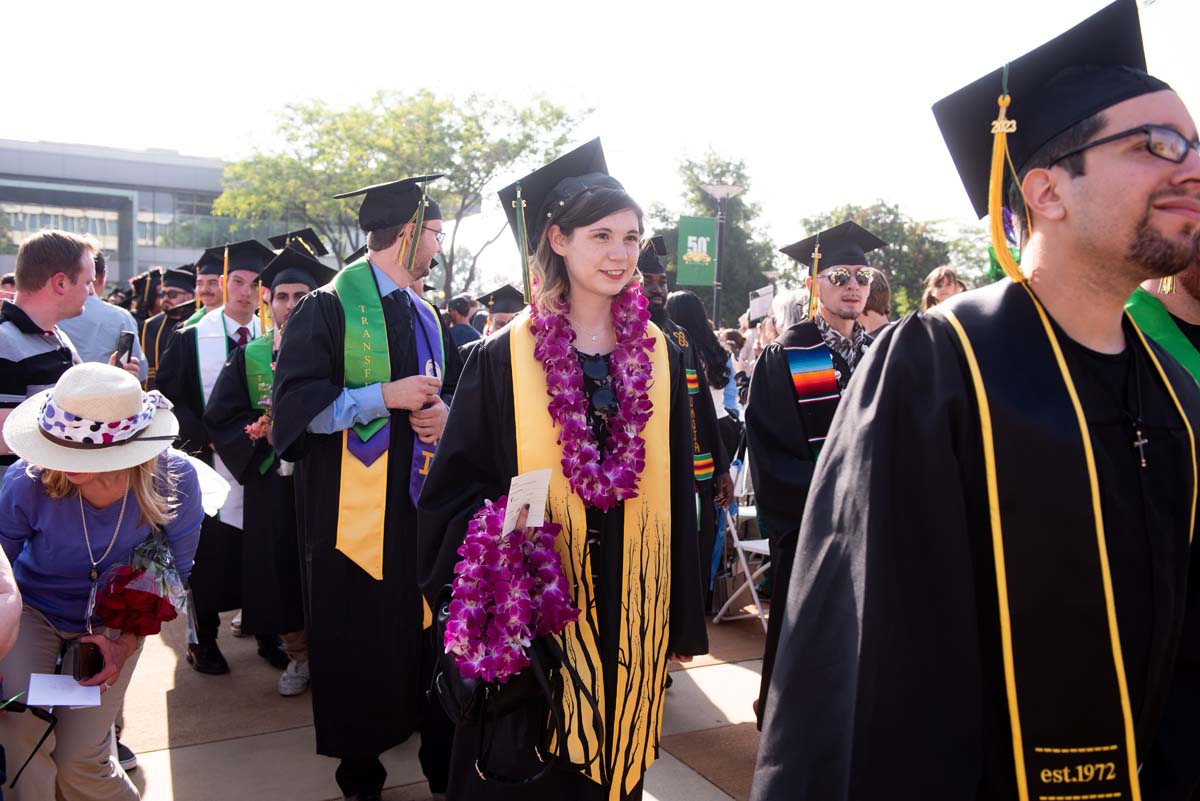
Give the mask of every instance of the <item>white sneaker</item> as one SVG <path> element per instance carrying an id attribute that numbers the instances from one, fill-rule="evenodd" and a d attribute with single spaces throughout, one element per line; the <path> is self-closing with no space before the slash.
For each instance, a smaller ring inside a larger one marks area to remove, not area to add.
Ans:
<path id="1" fill-rule="evenodd" d="M 277 683 L 277 691 L 281 696 L 288 697 L 299 695 L 309 688 L 310 676 L 309 666 L 307 660 L 298 662 L 291 659 L 287 668 L 280 676 Z"/>

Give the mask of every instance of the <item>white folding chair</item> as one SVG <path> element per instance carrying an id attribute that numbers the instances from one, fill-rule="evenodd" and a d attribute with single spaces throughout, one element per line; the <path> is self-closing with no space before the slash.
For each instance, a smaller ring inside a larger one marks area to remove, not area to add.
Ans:
<path id="1" fill-rule="evenodd" d="M 769 555 L 769 543 L 768 539 L 743 540 L 739 535 L 739 528 L 744 523 L 757 518 L 756 507 L 749 505 L 739 505 L 736 521 L 728 509 L 723 510 L 726 528 L 737 557 L 737 568 L 745 578 L 744 583 L 733 592 L 713 618 L 713 623 L 757 617 L 766 632 L 767 628 L 767 616 L 762 607 L 755 585 L 770 565 L 766 560 Z M 744 497 L 749 456 L 747 451 L 746 462 L 734 477 L 734 497 Z M 755 609 L 754 613 L 743 612 L 729 613 L 735 603 L 748 590 Z M 751 560 L 757 560 L 753 571 L 750 565 Z"/>

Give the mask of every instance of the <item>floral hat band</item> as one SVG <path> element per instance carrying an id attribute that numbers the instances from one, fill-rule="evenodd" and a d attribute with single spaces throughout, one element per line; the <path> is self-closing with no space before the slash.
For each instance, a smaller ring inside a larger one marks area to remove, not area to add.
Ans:
<path id="1" fill-rule="evenodd" d="M 142 394 L 141 409 L 138 413 L 115 421 L 98 421 L 74 414 L 56 405 L 52 393 L 48 394 L 38 414 L 38 430 L 45 438 L 58 445 L 76 449 L 91 450 L 118 446 L 134 440 L 174 440 L 175 435 L 147 437 L 142 436 L 150 425 L 159 409 L 170 410 L 174 406 L 158 390 Z"/>

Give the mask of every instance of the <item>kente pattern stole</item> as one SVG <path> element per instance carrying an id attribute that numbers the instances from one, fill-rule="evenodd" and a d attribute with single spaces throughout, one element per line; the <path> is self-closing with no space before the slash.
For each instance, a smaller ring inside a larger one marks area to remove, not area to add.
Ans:
<path id="1" fill-rule="evenodd" d="M 1019 799 L 1023 801 L 1055 799 L 1140 799 L 1135 733 L 1119 633 L 1095 456 L 1085 415 L 1055 330 L 1046 312 L 1028 288 L 1006 281 L 955 299 L 930 311 L 950 324 L 968 367 L 980 419 L 1006 692 Z M 1186 427 L 1192 433 L 1175 390 L 1139 329 L 1137 343 L 1155 367 Z M 1195 448 L 1192 444 L 1192 520 L 1196 509 Z"/>
<path id="2" fill-rule="evenodd" d="M 666 341 L 661 331 L 651 323 L 646 335 L 655 339 L 652 357 L 653 381 L 649 394 L 654 411 L 642 434 L 646 444 L 646 464 L 639 481 L 637 498 L 623 502 L 624 540 L 621 614 L 615 696 L 605 694 L 595 593 L 586 536 L 585 506 L 563 475 L 557 429 L 549 413 L 544 366 L 534 358 L 535 337 L 525 313 L 509 323 L 518 472 L 551 468 L 547 515 L 564 528 L 556 543 L 582 615 L 558 638 L 567 658 L 599 706 L 599 721 L 568 673 L 563 704 L 569 758 L 593 781 L 610 786 L 610 799 L 617 800 L 636 785 L 655 758 L 661 732 L 666 673 L 671 587 L 670 447 L 670 383 Z M 605 719 L 610 710 L 614 725 L 606 732 Z"/>

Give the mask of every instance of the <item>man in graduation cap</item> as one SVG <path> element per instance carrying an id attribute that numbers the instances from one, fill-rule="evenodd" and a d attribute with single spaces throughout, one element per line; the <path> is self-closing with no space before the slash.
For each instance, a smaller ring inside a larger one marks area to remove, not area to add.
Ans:
<path id="1" fill-rule="evenodd" d="M 421 762 L 432 791 L 445 792 L 451 732 L 442 712 L 424 696 L 436 656 L 430 625 L 433 619 L 417 588 L 415 503 L 444 427 L 448 404 L 460 372 L 459 355 L 435 308 L 411 290 L 412 282 L 426 276 L 433 257 L 440 249 L 442 221 L 438 205 L 423 191 L 427 176 L 367 188 L 338 197 L 363 196 L 358 222 L 367 235 L 367 253 L 301 302 L 288 321 L 275 371 L 273 438 L 279 457 L 296 463 L 295 481 L 302 540 L 310 672 L 318 753 L 339 758 L 338 785 L 347 798 L 378 798 L 387 775 L 377 756 L 422 730 Z M 353 689 L 371 686 L 370 701 Z"/>
<path id="2" fill-rule="evenodd" d="M 145 321 L 141 330 L 141 340 L 148 366 L 145 384 L 148 391 L 156 388 L 156 378 L 158 365 L 172 334 L 184 325 L 193 312 L 193 302 L 195 295 L 196 275 L 191 264 L 163 271 L 162 311 Z"/>
<path id="3" fill-rule="evenodd" d="M 1200 391 L 1186 371 L 1124 316 L 1123 304 L 1139 283 L 1178 274 L 1196 259 L 1200 226 L 1200 157 L 1195 121 L 1169 86 L 1146 73 L 1135 0 L 1119 0 L 1059 38 L 939 102 L 933 109 L 977 212 L 991 214 L 994 249 L 1009 278 L 899 322 L 873 346 L 844 397 L 812 483 L 789 590 L 752 798 L 1193 799 L 1200 773 L 1200 590 L 1195 570 L 1196 425 L 1200 423 Z M 1001 203 L 1009 157 L 1017 178 L 1008 200 L 1019 225 L 1020 266 L 1004 242 Z"/>
<path id="4" fill-rule="evenodd" d="M 160 295 L 162 272 L 161 268 L 155 268 L 131 278 L 132 298 L 137 308 L 132 312 L 139 327 L 148 319 L 156 314 L 161 310 Z"/>
<path id="5" fill-rule="evenodd" d="M 809 268 L 809 318 L 785 329 L 774 343 L 765 349 L 755 367 L 747 401 L 746 430 L 759 513 L 769 539 L 772 565 L 772 602 L 756 713 L 761 727 L 787 600 L 788 583 L 806 500 L 818 458 L 843 392 L 872 341 L 859 321 L 876 271 L 866 264 L 866 254 L 887 244 L 852 221 L 845 222 L 780 250 Z"/>
<path id="6" fill-rule="evenodd" d="M 195 264 L 196 281 L 194 301 L 196 309 L 184 324 L 189 325 L 196 323 L 206 314 L 222 306 L 224 302 L 221 281 L 224 274 L 224 246 L 217 246 L 205 250 Z"/>
<path id="7" fill-rule="evenodd" d="M 240 608 L 242 580 L 241 535 L 244 511 L 244 491 L 236 475 L 212 449 L 212 438 L 203 424 L 203 415 L 218 377 L 231 353 L 262 335 L 261 322 L 255 315 L 258 305 L 259 273 L 275 254 L 259 241 L 251 239 L 223 246 L 221 283 L 224 299 L 223 306 L 205 314 L 198 322 L 183 326 L 171 337 L 157 367 L 156 382 L 159 390 L 171 401 L 180 424 L 179 448 L 211 464 L 232 486 L 229 494 L 217 517 L 205 517 L 197 553 L 197 565 L 190 578 L 196 622 L 198 644 L 189 644 L 187 659 L 199 673 L 224 674 L 230 669 L 217 644 L 219 612 Z M 288 663 L 273 639 L 259 638 L 259 654 L 283 670 Z"/>
<path id="8" fill-rule="evenodd" d="M 289 663 L 277 683 L 277 691 L 284 696 L 299 695 L 310 684 L 305 637 L 292 465 L 277 458 L 270 439 L 270 406 L 274 369 L 283 331 L 295 306 L 307 293 L 331 281 L 337 272 L 319 262 L 299 240 L 290 240 L 261 273 L 261 282 L 270 292 L 270 315 L 274 328 L 232 353 L 217 379 L 202 418 L 217 454 L 254 501 L 245 507 L 242 543 L 242 633 L 270 640 L 281 634 Z"/>
<path id="9" fill-rule="evenodd" d="M 483 295 L 478 298 L 480 305 L 487 310 L 487 318 L 483 333 L 486 336 L 502 329 L 519 313 L 526 307 L 523 293 L 510 285 L 506 284 Z"/>
<path id="10" fill-rule="evenodd" d="M 706 597 L 711 579 L 712 555 L 716 531 L 716 508 L 727 506 L 732 499 L 733 486 L 729 471 L 729 457 L 722 438 L 708 381 L 695 349 L 683 328 L 670 319 L 665 309 L 669 290 L 665 266 L 661 258 L 668 253 L 662 236 L 655 236 L 648 241 L 639 255 L 638 269 L 642 276 L 642 291 L 647 300 L 651 320 L 681 349 L 691 408 L 694 474 L 697 494 L 700 498 L 698 520 L 702 591 Z"/>

